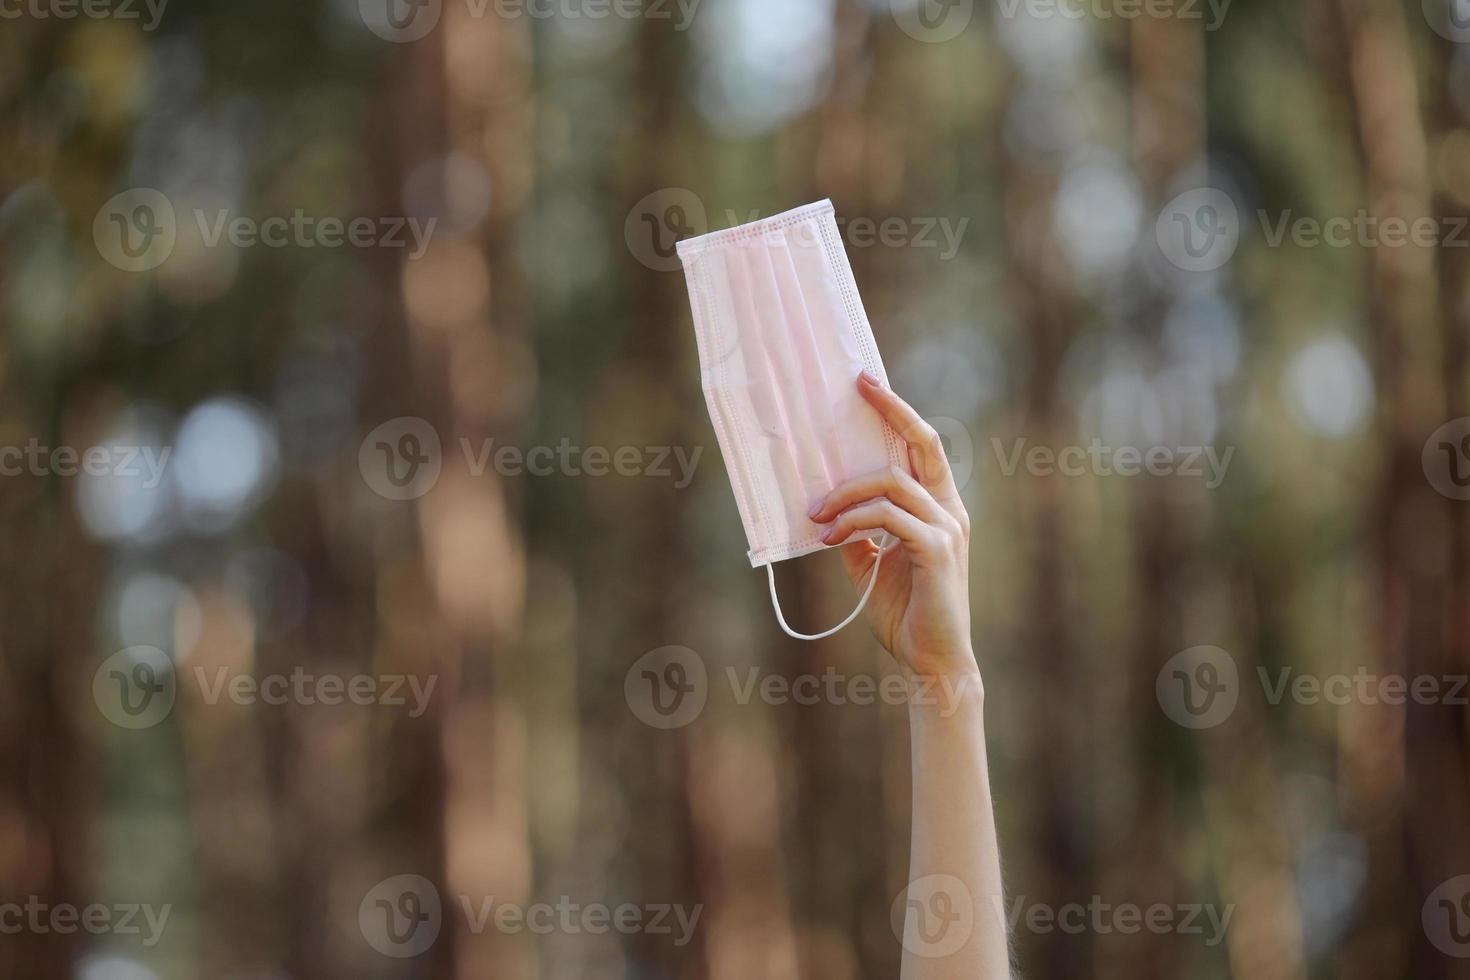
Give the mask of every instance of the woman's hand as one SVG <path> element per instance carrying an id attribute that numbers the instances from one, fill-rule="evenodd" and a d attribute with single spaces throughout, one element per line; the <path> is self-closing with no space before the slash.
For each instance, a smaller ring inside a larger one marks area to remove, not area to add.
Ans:
<path id="1" fill-rule="evenodd" d="M 969 517 L 961 500 L 939 435 L 914 409 L 865 371 L 857 381 L 858 390 L 905 442 L 913 475 L 897 467 L 862 476 L 839 485 L 811 511 L 813 522 L 830 525 L 822 540 L 836 545 L 862 530 L 882 529 L 895 539 L 884 551 L 877 582 L 866 610 L 880 641 L 901 664 L 920 676 L 972 675 L 978 672 L 971 644 L 968 581 Z M 862 539 L 841 549 L 846 569 L 855 586 L 864 588 L 880 548 L 874 541 Z"/>
<path id="2" fill-rule="evenodd" d="M 970 526 L 938 434 L 913 409 L 866 372 L 858 381 L 858 390 L 905 442 L 913 475 L 899 467 L 856 478 L 836 488 L 811 511 L 812 520 L 829 526 L 822 540 L 841 544 L 858 531 L 882 529 L 897 541 L 887 546 L 866 611 L 882 643 L 910 674 L 944 681 L 946 693 L 959 695 L 933 712 L 910 702 L 910 739 L 914 782 L 910 883 L 944 881 L 943 892 L 952 902 L 964 901 L 975 913 L 959 946 L 941 957 L 926 945 L 921 929 L 904 928 L 903 980 L 1005 980 L 1011 976 L 1005 920 L 981 910 L 1004 905 L 983 724 L 983 692 L 971 644 L 967 569 Z M 847 571 L 855 586 L 863 588 L 879 554 L 879 546 L 865 538 L 842 548 Z"/>

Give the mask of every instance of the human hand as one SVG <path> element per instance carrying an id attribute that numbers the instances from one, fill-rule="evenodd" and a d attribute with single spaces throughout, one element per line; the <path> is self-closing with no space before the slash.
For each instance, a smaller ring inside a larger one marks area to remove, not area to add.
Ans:
<path id="1" fill-rule="evenodd" d="M 836 545 L 862 530 L 882 529 L 895 540 L 885 547 L 877 581 L 865 610 L 881 643 L 901 664 L 919 676 L 979 675 L 970 638 L 968 563 L 970 524 L 939 435 L 915 410 L 866 371 L 856 381 L 860 393 L 905 442 L 913 475 L 898 466 L 855 478 L 836 487 L 810 512 L 813 522 L 830 525 L 822 541 Z M 856 588 L 864 588 L 880 549 L 876 542 L 861 539 L 841 549 L 846 569 Z"/>

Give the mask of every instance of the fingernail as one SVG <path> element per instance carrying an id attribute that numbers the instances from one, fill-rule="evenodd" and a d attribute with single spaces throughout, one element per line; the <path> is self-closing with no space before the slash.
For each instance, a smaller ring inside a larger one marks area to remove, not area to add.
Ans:
<path id="1" fill-rule="evenodd" d="M 819 500 L 810 507 L 808 513 L 808 517 L 814 520 L 821 512 L 825 501 Z"/>
<path id="2" fill-rule="evenodd" d="M 865 370 L 860 373 L 859 378 L 863 382 L 875 387 L 880 385 L 879 379 L 871 372 Z"/>

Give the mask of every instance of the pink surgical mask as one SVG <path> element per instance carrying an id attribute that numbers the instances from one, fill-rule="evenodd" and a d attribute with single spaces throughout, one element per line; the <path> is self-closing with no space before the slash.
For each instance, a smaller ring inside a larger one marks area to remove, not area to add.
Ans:
<path id="1" fill-rule="evenodd" d="M 892 466 L 909 467 L 900 439 L 858 393 L 854 381 L 865 370 L 888 382 L 838 231 L 831 201 L 822 201 L 776 216 L 678 243 L 690 295 L 706 400 L 745 529 L 752 567 L 766 566 L 773 605 L 782 630 L 799 639 L 821 639 L 851 624 L 867 602 L 877 577 L 878 564 L 856 610 L 837 627 L 816 635 L 797 634 L 786 624 L 777 599 L 772 564 L 832 547 L 821 542 L 822 528 L 807 517 L 812 506 L 848 479 Z M 855 535 L 851 540 L 880 537 L 881 530 Z"/>

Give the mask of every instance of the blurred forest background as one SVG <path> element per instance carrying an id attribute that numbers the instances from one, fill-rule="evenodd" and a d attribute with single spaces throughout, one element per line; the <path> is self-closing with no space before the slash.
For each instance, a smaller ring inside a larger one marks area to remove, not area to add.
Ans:
<path id="1" fill-rule="evenodd" d="M 946 432 L 974 519 L 973 600 L 1008 889 L 1027 906 L 1194 904 L 1233 909 L 1223 941 L 1184 931 L 1015 929 L 1017 960 L 1027 978 L 1470 978 L 1470 746 L 1464 704 L 1272 698 L 1258 675 L 1447 677 L 1470 672 L 1470 504 L 1460 500 L 1470 265 L 1465 246 L 1271 243 L 1276 216 L 1429 216 L 1446 228 L 1470 215 L 1470 39 L 1439 0 L 1252 0 L 1155 8 L 1016 0 L 715 0 L 521 6 L 493 0 L 172 0 L 161 11 L 121 0 L 81 13 L 61 0 L 0 7 L 0 447 L 50 446 L 49 461 L 0 476 L 0 904 L 170 906 L 162 937 L 24 927 L 0 936 L 0 976 L 122 980 L 423 977 L 895 978 L 901 953 L 888 914 L 907 877 L 909 767 L 903 704 L 744 702 L 728 675 L 885 677 L 892 667 L 864 627 L 809 645 L 780 634 L 746 545 L 705 409 L 676 238 L 832 197 L 893 386 Z M 703 910 L 692 936 L 472 928 L 459 897 L 518 903 L 674 904 Z M 434 221 L 423 248 L 210 242 L 194 215 L 287 216 Z M 1211 447 L 1229 463 L 1222 479 L 1008 466 L 1014 447 L 1090 446 Z M 423 704 L 210 698 L 203 676 L 407 677 L 435 685 Z M 400 957 L 362 924 L 377 882 L 417 874 L 442 898 L 442 926 L 429 948 Z M 658 728 L 632 695 L 644 656 L 671 645 L 692 650 L 707 670 L 703 710 L 686 724 Z M 1205 646 L 1237 667 L 1230 712 L 1198 728 L 1178 723 L 1166 696 L 1177 654 Z M 799 629 L 834 623 L 853 601 L 833 555 L 781 567 L 788 614 Z M 1196 268 L 1166 248 L 1170 201 L 1202 187 L 1223 191 L 1239 214 L 1197 209 L 1183 223 L 1226 234 L 1234 253 Z M 540 474 L 476 454 L 492 446 L 637 448 L 640 476 L 559 462 Z M 164 478 L 66 472 L 56 447 L 170 450 Z M 144 718 L 104 705 L 113 680 L 170 686 L 171 711 Z M 372 475 L 382 445 L 431 463 L 424 485 Z M 161 194 L 176 221 L 136 202 L 139 187 Z M 684 482 L 672 451 L 702 454 Z"/>

